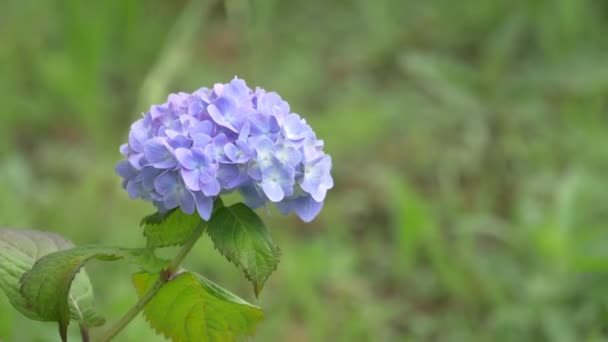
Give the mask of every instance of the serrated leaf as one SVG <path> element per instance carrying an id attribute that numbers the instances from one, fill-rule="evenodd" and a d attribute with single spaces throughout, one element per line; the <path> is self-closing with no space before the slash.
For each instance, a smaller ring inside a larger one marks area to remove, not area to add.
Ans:
<path id="1" fill-rule="evenodd" d="M 140 226 L 144 227 L 147 225 L 157 225 L 161 223 L 171 214 L 178 209 L 174 209 L 166 212 L 162 212 L 158 211 L 155 213 L 146 216 L 141 220 L 140 225 Z"/>
<path id="2" fill-rule="evenodd" d="M 65 339 L 70 318 L 85 326 L 98 326 L 104 323 L 102 318 L 93 310 L 93 299 L 91 285 L 82 268 L 87 261 L 94 259 L 109 261 L 123 259 L 142 266 L 149 271 L 157 271 L 163 267 L 164 262 L 154 256 L 151 250 L 145 249 L 130 249 L 106 247 L 77 247 L 68 250 L 64 250 L 48 254 L 35 262 L 32 269 L 26 272 L 21 279 L 20 293 L 26 301 L 28 308 L 36 314 L 41 321 L 58 321 L 62 338 Z"/>
<path id="3" fill-rule="evenodd" d="M 179 210 L 173 210 L 167 213 L 158 213 L 147 216 L 142 220 L 141 224 L 144 228 L 144 235 L 147 239 L 147 247 L 152 248 L 159 248 L 179 245 L 183 245 L 191 235 L 198 225 L 203 221 L 198 214 L 189 215 Z"/>
<path id="4" fill-rule="evenodd" d="M 254 335 L 257 324 L 263 319 L 263 313 L 260 308 L 254 306 L 203 277 L 194 273 L 186 272 L 177 276 L 162 287 L 157 294 L 144 308 L 144 314 L 147 320 L 156 332 L 176 342 L 199 341 L 215 342 L 224 341 L 235 341 L 240 337 Z M 133 274 L 133 281 L 139 295 L 142 296 L 157 280 L 159 276 L 146 273 Z"/>
<path id="5" fill-rule="evenodd" d="M 244 204 L 240 203 L 228 207 L 224 207 L 218 210 L 211 218 L 207 232 L 213 241 L 216 248 L 230 261 L 243 270 L 246 276 L 253 284 L 256 296 L 258 296 L 270 274 L 276 270 L 279 262 L 280 252 L 279 248 L 275 246 L 265 225 L 256 213 Z"/>

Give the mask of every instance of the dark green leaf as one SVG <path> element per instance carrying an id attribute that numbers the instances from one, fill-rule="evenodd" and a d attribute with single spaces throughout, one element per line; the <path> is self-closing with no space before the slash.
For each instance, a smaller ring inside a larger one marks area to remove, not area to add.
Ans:
<path id="1" fill-rule="evenodd" d="M 46 232 L 26 230 L 0 229 L 0 288 L 4 291 L 12 305 L 19 311 L 31 319 L 42 320 L 39 316 L 29 308 L 25 300 L 21 295 L 19 291 L 19 282 L 24 273 L 32 268 L 36 260 L 49 253 L 73 247 L 71 242 L 55 234 Z M 84 289 L 80 287 L 72 290 L 74 297 L 81 297 L 85 293 L 90 293 L 89 289 Z M 80 294 L 75 290 L 84 290 Z M 83 284 L 88 282 L 83 280 Z M 83 273 L 83 277 L 87 277 Z"/>
<path id="2" fill-rule="evenodd" d="M 25 299 L 29 308 L 42 320 L 59 322 L 61 335 L 65 336 L 70 319 L 77 321 L 84 326 L 97 326 L 103 324 L 103 320 L 94 312 L 91 286 L 82 268 L 87 261 L 93 259 L 108 261 L 123 259 L 142 266 L 147 270 L 153 272 L 161 270 L 165 262 L 156 258 L 150 249 L 128 249 L 105 247 L 78 247 L 72 249 L 55 252 L 42 257 L 34 264 L 33 268 L 25 273 L 22 278 L 20 292 Z"/>
<path id="3" fill-rule="evenodd" d="M 230 261 L 242 269 L 247 277 L 253 284 L 256 296 L 260 294 L 266 280 L 277 267 L 279 260 L 280 252 L 279 248 L 275 246 L 265 225 L 256 213 L 244 204 L 239 203 L 232 206 L 218 209 L 209 222 L 208 233 L 218 250 Z"/>
<path id="4" fill-rule="evenodd" d="M 179 210 L 173 210 L 165 214 L 157 213 L 144 218 L 141 223 L 144 228 L 144 235 L 147 239 L 147 247 L 152 248 L 157 248 L 180 245 L 184 244 L 198 225 L 204 222 L 197 213 L 192 215 L 188 215 Z"/>
<path id="5" fill-rule="evenodd" d="M 144 312 L 146 319 L 156 332 L 176 341 L 184 342 L 189 341 L 235 341 L 238 337 L 254 335 L 257 324 L 263 319 L 263 312 L 258 307 L 254 306 L 203 277 L 186 271 L 164 285 L 153 299 L 146 305 Z M 133 281 L 140 297 L 157 281 L 158 276 L 146 273 L 140 273 L 133 276 Z"/>

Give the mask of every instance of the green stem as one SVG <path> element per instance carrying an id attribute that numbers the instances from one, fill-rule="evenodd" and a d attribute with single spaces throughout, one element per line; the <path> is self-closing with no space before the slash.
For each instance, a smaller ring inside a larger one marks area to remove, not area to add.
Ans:
<path id="1" fill-rule="evenodd" d="M 206 228 L 206 221 L 201 221 L 188 240 L 182 247 L 177 254 L 171 261 L 167 269 L 161 273 L 160 277 L 129 311 L 104 334 L 100 339 L 101 342 L 106 342 L 110 341 L 120 333 L 144 308 L 147 303 L 151 301 L 158 292 L 166 283 L 170 281 L 171 277 L 178 269 L 183 261 L 190 252 Z"/>
<path id="2" fill-rule="evenodd" d="M 88 328 L 83 325 L 80 325 L 80 329 L 81 337 L 82 342 L 89 342 L 90 340 L 90 338 Z"/>

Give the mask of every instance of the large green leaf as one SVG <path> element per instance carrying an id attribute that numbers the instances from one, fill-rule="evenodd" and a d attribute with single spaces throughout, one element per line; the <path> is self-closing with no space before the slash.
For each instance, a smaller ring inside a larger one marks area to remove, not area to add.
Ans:
<path id="1" fill-rule="evenodd" d="M 85 326 L 97 326 L 103 324 L 103 320 L 94 312 L 92 292 L 88 279 L 81 269 L 86 262 L 92 259 L 111 261 L 123 259 L 142 266 L 151 273 L 161 270 L 165 263 L 155 257 L 152 251 L 148 249 L 129 249 L 105 247 L 77 247 L 67 250 L 63 250 L 49 254 L 37 260 L 32 269 L 26 272 L 21 279 L 20 293 L 27 302 L 27 307 L 35 313 L 41 321 L 58 321 L 61 337 L 65 340 L 70 318 Z"/>
<path id="2" fill-rule="evenodd" d="M 263 319 L 263 312 L 258 307 L 254 306 L 203 277 L 194 273 L 186 272 L 177 276 L 162 287 L 154 298 L 146 305 L 144 312 L 146 319 L 157 332 L 177 342 L 196 341 L 218 342 L 223 341 L 235 341 L 238 337 L 254 335 L 257 324 Z M 132 277 L 139 296 L 143 295 L 157 280 L 159 276 L 146 273 L 138 273 Z"/>
<path id="3" fill-rule="evenodd" d="M 253 284 L 256 296 L 260 294 L 266 280 L 278 265 L 280 254 L 279 248 L 275 246 L 265 225 L 256 213 L 244 204 L 239 203 L 228 207 L 224 207 L 218 210 L 211 218 L 207 232 L 213 241 L 217 249 L 230 261 L 242 269 L 247 277 Z"/>
<path id="4" fill-rule="evenodd" d="M 20 280 L 24 273 L 31 269 L 36 261 L 47 254 L 73 247 L 72 243 L 58 235 L 52 233 L 30 230 L 23 230 L 1 229 L 0 234 L 0 287 L 6 294 L 13 306 L 19 311 L 28 317 L 35 320 L 44 320 L 20 293 Z M 83 269 L 77 276 L 69 295 L 69 311 L 71 318 L 86 326 L 93 326 L 103 324 L 103 319 L 92 310 L 93 293 L 90 281 Z"/>
<path id="5" fill-rule="evenodd" d="M 198 214 L 188 215 L 178 209 L 165 213 L 156 213 L 146 217 L 142 220 L 141 224 L 144 228 L 144 235 L 147 239 L 147 246 L 150 248 L 158 248 L 179 245 L 183 245 L 191 235 L 198 225 L 204 223 Z"/>

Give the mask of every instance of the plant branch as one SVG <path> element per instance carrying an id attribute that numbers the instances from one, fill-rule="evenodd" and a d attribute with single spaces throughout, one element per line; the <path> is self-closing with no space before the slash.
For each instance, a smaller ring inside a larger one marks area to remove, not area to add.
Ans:
<path id="1" fill-rule="evenodd" d="M 186 243 L 182 247 L 177 254 L 171 261 L 166 270 L 162 271 L 159 278 L 151 287 L 128 312 L 105 333 L 100 339 L 101 342 L 106 342 L 110 341 L 120 333 L 144 308 L 154 297 L 158 292 L 172 277 L 179 268 L 181 264 L 190 252 L 205 230 L 207 222 L 202 221 L 195 229 Z"/>
<path id="2" fill-rule="evenodd" d="M 80 327 L 81 338 L 82 342 L 89 342 L 90 340 L 90 338 L 88 328 L 81 324 Z"/>

